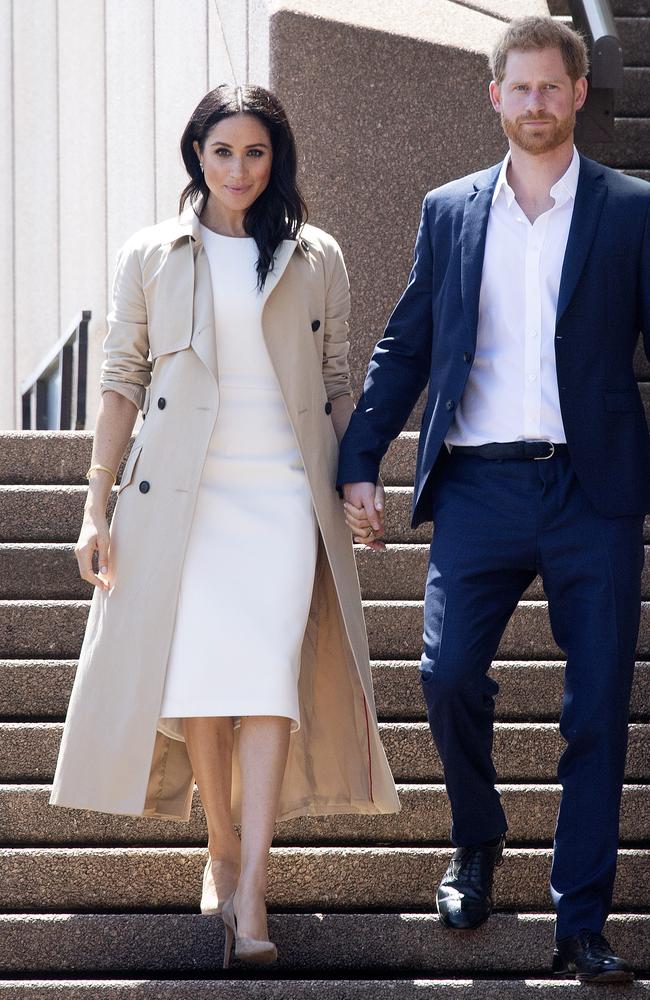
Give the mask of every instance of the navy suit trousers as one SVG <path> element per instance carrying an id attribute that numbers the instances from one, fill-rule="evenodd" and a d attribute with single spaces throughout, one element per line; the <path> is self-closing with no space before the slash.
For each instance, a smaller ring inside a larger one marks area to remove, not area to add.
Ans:
<path id="1" fill-rule="evenodd" d="M 560 729 L 566 745 L 557 769 L 562 792 L 555 837 L 550 891 L 557 910 L 556 936 L 561 938 L 587 928 L 600 933 L 610 909 L 616 865 L 620 803 L 626 753 L 629 702 L 639 624 L 643 550 L 642 517 L 605 518 L 595 511 L 576 480 L 568 455 L 560 455 L 546 461 L 514 460 L 498 461 L 445 452 L 433 499 L 434 530 L 425 596 L 425 627 L 421 674 L 431 730 L 443 764 L 453 815 L 452 841 L 461 846 L 477 844 L 503 834 L 508 827 L 495 784 L 497 777 L 492 758 L 494 708 L 498 685 L 487 674 L 507 625 L 526 588 L 539 573 L 547 596 L 552 634 L 567 660 Z"/>

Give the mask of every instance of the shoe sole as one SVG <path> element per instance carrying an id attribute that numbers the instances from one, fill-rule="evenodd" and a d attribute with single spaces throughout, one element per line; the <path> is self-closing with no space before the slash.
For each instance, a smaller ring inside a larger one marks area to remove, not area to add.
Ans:
<path id="1" fill-rule="evenodd" d="M 619 970 L 597 974 L 581 973 L 572 970 L 568 969 L 556 971 L 552 974 L 556 977 L 572 978 L 580 982 L 587 983 L 603 984 L 614 983 L 628 983 L 633 982 L 635 978 L 634 973 L 623 970 Z"/>

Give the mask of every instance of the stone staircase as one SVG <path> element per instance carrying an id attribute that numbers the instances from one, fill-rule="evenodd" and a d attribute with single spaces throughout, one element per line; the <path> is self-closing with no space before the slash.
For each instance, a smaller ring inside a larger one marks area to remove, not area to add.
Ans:
<path id="1" fill-rule="evenodd" d="M 624 69 L 623 87 L 616 99 L 615 113 L 616 117 L 615 138 L 611 143 L 593 143 L 579 147 L 588 155 L 611 166 L 650 180 L 650 0 L 609 0 L 623 49 Z M 563 20 L 571 21 L 567 0 L 549 0 L 548 4 L 551 14 Z"/>
<path id="2" fill-rule="evenodd" d="M 557 724 L 562 691 L 563 663 L 550 635 L 543 592 L 537 581 L 522 601 L 504 637 L 492 672 L 500 684 L 494 754 L 511 831 L 505 861 L 496 878 L 496 915 L 481 929 L 467 936 L 444 932 L 435 915 L 435 889 L 448 860 L 449 811 L 439 763 L 426 724 L 418 678 L 423 592 L 430 528 L 407 528 L 417 435 L 405 432 L 392 446 L 383 468 L 388 490 L 388 547 L 385 554 L 358 551 L 382 735 L 404 807 L 398 817 L 299 819 L 279 826 L 271 862 L 270 931 L 280 950 L 280 963 L 269 972 L 220 971 L 223 940 L 221 921 L 196 914 L 207 831 L 198 800 L 187 825 L 53 809 L 46 803 L 87 614 L 90 589 L 78 576 L 72 548 L 79 526 L 92 439 L 86 434 L 0 434 L 0 1000 L 205 998 L 291 1000 L 320 997 L 372 1000 L 485 1000 L 569 997 L 579 989 L 602 998 L 650 994 L 650 560 L 646 561 L 641 628 L 631 714 L 630 739 L 621 823 L 621 849 L 613 915 L 606 930 L 613 945 L 633 961 L 641 976 L 633 987 L 588 988 L 549 978 L 554 921 L 547 890 L 552 837 L 559 796 L 555 770 L 562 746 Z M 616 142 L 584 150 L 611 165 L 650 179 L 650 0 L 611 0 L 625 52 L 625 85 L 618 101 Z M 636 371 L 650 416 L 650 366 L 639 351 Z M 565 0 L 551 0 L 552 13 L 567 16 Z"/>
<path id="3" fill-rule="evenodd" d="M 494 752 L 511 829 L 505 864 L 497 873 L 497 913 L 484 928 L 468 936 L 445 933 L 435 915 L 435 886 L 448 861 L 449 812 L 439 764 L 425 720 L 418 679 L 423 587 L 427 554 L 427 530 L 409 531 L 407 522 L 417 435 L 407 432 L 392 446 L 384 466 L 388 492 L 388 549 L 384 555 L 358 551 L 382 734 L 404 807 L 397 817 L 299 819 L 279 826 L 271 863 L 270 930 L 280 949 L 280 964 L 269 973 L 221 972 L 221 921 L 196 914 L 206 838 L 205 821 L 197 800 L 189 825 L 52 809 L 47 800 L 91 590 L 78 576 L 73 553 L 85 491 L 82 476 L 90 457 L 90 434 L 8 433 L 0 436 L 0 617 L 0 980 L 0 998 L 164 997 L 297 998 L 321 996 L 427 1000 L 434 997 L 565 997 L 577 984 L 549 980 L 553 925 L 547 886 L 554 821 L 559 798 L 554 769 L 562 747 L 557 725 L 562 686 L 562 665 L 548 629 L 543 591 L 534 584 L 513 619 L 492 669 L 501 686 Z M 633 698 L 615 910 L 607 929 L 612 941 L 649 977 L 631 990 L 650 993 L 650 572 L 645 572 L 643 617 Z M 639 377 L 650 378 L 648 366 L 639 366 Z"/>

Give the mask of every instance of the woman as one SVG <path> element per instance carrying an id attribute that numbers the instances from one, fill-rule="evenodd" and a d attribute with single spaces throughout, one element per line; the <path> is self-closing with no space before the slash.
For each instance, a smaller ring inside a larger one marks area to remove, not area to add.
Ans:
<path id="1" fill-rule="evenodd" d="M 196 779 L 207 821 L 209 854 L 203 881 L 202 912 L 221 912 L 227 928 L 226 965 L 236 926 L 238 958 L 273 962 L 277 952 L 268 939 L 265 900 L 268 860 L 275 819 L 314 814 L 392 812 L 400 806 L 378 734 L 366 640 L 352 547 L 334 485 L 338 445 L 352 411 L 347 360 L 348 283 L 340 249 L 329 235 L 303 223 L 304 206 L 296 184 L 296 153 L 291 130 L 279 101 L 262 88 L 221 86 L 207 94 L 193 113 L 180 143 L 190 181 L 181 196 L 179 217 L 137 233 L 119 253 L 84 520 L 76 550 L 81 576 L 96 586 L 50 801 L 55 805 L 187 820 Z M 104 510 L 139 407 L 146 416 L 122 473 L 110 536 Z"/>

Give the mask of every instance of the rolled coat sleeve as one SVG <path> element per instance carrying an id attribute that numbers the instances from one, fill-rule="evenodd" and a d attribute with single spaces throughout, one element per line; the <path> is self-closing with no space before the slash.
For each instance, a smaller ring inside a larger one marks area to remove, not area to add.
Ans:
<path id="1" fill-rule="evenodd" d="M 103 345 L 106 356 L 101 368 L 100 389 L 102 393 L 111 390 L 119 393 L 132 401 L 139 409 L 143 408 L 147 387 L 150 382 L 152 365 L 150 361 L 146 303 L 143 290 L 142 271 L 137 247 L 127 242 L 118 255 L 113 287 L 111 312 L 107 315 L 108 331 Z"/>
<path id="2" fill-rule="evenodd" d="M 350 345 L 349 340 L 350 291 L 348 277 L 342 253 L 335 243 L 329 255 L 328 266 L 328 277 L 326 293 L 325 318 L 323 350 L 323 379 L 328 399 L 331 400 L 345 394 L 351 394 L 350 373 L 348 358 Z"/>

